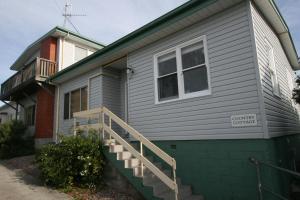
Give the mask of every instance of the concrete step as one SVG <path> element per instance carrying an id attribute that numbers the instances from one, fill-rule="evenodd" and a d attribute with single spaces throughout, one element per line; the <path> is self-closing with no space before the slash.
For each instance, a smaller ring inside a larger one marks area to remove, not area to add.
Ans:
<path id="1" fill-rule="evenodd" d="M 179 186 L 178 185 L 179 191 L 179 195 L 181 199 L 184 199 L 189 197 L 192 196 L 192 191 L 191 186 L 183 185 Z"/>
<path id="2" fill-rule="evenodd" d="M 127 160 L 132 158 L 132 154 L 131 153 L 127 151 L 125 151 L 117 153 L 117 160 Z"/>
<path id="3" fill-rule="evenodd" d="M 154 186 L 156 184 L 160 181 L 161 181 L 160 179 L 149 170 L 148 169 L 144 172 L 143 183 L 146 186 Z M 164 173 L 169 177 L 171 177 L 172 173 L 170 170 L 163 170 L 163 174 Z"/>
<path id="4" fill-rule="evenodd" d="M 109 152 L 112 153 L 117 153 L 125 151 L 124 150 L 123 146 L 121 145 L 110 145 L 109 148 Z"/>
<path id="5" fill-rule="evenodd" d="M 116 144 L 116 140 L 114 139 L 105 139 L 103 145 L 104 143 L 104 147 L 105 146 L 115 145 Z"/>
<path id="6" fill-rule="evenodd" d="M 152 185 L 153 189 L 153 195 L 160 198 L 164 196 L 163 195 L 167 192 L 171 190 L 169 188 L 166 184 L 159 180 L 160 181 L 157 181 L 155 185 Z"/>
<path id="7" fill-rule="evenodd" d="M 135 158 L 131 158 L 131 159 L 124 160 L 124 164 L 125 168 L 134 168 L 139 167 L 141 163 L 139 159 Z"/>

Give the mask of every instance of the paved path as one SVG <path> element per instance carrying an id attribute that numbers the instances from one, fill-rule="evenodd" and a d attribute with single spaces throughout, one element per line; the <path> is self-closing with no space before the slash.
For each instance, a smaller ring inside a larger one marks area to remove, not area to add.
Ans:
<path id="1" fill-rule="evenodd" d="M 28 175 L 24 175 L 20 170 L 13 170 L 9 169 L 0 162 L 0 199 L 3 200 L 65 200 L 72 199 L 68 195 L 40 186 L 37 182 L 33 177 Z"/>

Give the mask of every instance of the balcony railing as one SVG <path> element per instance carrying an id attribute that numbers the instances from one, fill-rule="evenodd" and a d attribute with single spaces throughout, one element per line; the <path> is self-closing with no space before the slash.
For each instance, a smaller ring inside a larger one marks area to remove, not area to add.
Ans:
<path id="1" fill-rule="evenodd" d="M 1 95 L 3 95 L 7 93 L 18 86 L 32 79 L 40 81 L 43 81 L 50 76 L 55 74 L 57 71 L 57 66 L 55 62 L 42 58 L 37 57 L 37 58 L 27 65 L 21 70 L 8 79 L 3 83 L 1 85 Z"/>

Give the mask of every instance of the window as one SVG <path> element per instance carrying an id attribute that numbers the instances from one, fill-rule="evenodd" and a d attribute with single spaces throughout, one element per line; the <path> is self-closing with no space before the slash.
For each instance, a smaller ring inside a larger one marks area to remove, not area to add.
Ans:
<path id="1" fill-rule="evenodd" d="M 70 97 L 69 99 L 70 94 L 68 93 L 67 92 L 64 96 L 64 119 L 69 119 L 70 117 L 69 113 L 70 113 L 69 109 L 70 101 Z"/>
<path id="2" fill-rule="evenodd" d="M 86 48 L 78 47 L 80 46 L 75 46 L 75 58 L 74 56 L 75 62 L 76 62 L 86 57 L 88 53 L 87 49 Z"/>
<path id="3" fill-rule="evenodd" d="M 210 94 L 209 72 L 208 65 L 208 60 L 206 52 L 206 40 L 205 35 L 166 51 L 158 54 L 154 56 L 155 70 L 155 85 L 156 103 L 169 101 L 173 100 L 206 95 Z"/>
<path id="4" fill-rule="evenodd" d="M 287 82 L 291 93 L 293 92 L 295 85 L 294 87 L 294 82 L 295 82 L 293 74 L 291 73 L 290 72 L 287 68 L 286 70 L 286 75 L 287 75 L 286 79 L 287 77 Z"/>
<path id="5" fill-rule="evenodd" d="M 35 105 L 25 108 L 25 122 L 27 126 L 33 126 L 35 123 Z"/>
<path id="6" fill-rule="evenodd" d="M 268 62 L 268 67 L 270 71 L 271 80 L 273 89 L 273 94 L 279 97 L 280 95 L 280 89 L 278 80 L 277 76 L 275 60 L 274 56 L 274 52 L 273 47 L 269 41 L 267 39 L 266 42 L 266 46 Z"/>
<path id="7" fill-rule="evenodd" d="M 73 118 L 73 113 L 85 110 L 87 110 L 87 87 L 83 87 L 83 88 L 78 89 L 65 94 L 64 97 L 64 119 L 68 119 Z"/>

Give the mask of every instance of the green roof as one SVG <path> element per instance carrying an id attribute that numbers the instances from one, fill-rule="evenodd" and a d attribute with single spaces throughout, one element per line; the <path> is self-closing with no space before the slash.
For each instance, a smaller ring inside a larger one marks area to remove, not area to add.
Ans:
<path id="1" fill-rule="evenodd" d="M 50 36 L 52 36 L 56 34 L 68 34 L 81 40 L 87 42 L 91 43 L 95 45 L 95 47 L 104 47 L 105 45 L 94 40 L 83 36 L 80 34 L 74 32 L 65 28 L 58 26 L 56 26 L 48 32 L 42 36 L 33 43 L 28 46 L 22 53 L 18 58 L 12 65 L 10 68 L 11 69 L 17 69 L 20 64 L 21 62 L 22 64 L 22 59 L 29 55 L 31 53 L 27 53 L 31 50 L 35 48 L 46 38 Z"/>
<path id="2" fill-rule="evenodd" d="M 180 6 L 165 14 L 151 22 L 132 32 L 118 40 L 103 48 L 99 50 L 93 54 L 81 60 L 62 70 L 57 73 L 53 76 L 48 79 L 48 81 L 52 81 L 60 77 L 65 74 L 78 68 L 82 65 L 106 53 L 111 53 L 119 47 L 133 41 L 137 38 L 145 34 L 151 34 L 151 31 L 161 25 L 166 24 L 169 22 L 174 22 L 173 20 L 177 18 L 180 14 L 185 16 L 188 15 L 190 11 L 198 7 L 203 8 L 219 0 L 191 0 L 186 3 Z M 278 15 L 286 27 L 288 27 L 279 12 L 273 0 L 269 0 L 276 10 L 280 14 Z M 290 35 L 291 42 L 294 49 L 297 54 L 294 44 Z"/>

